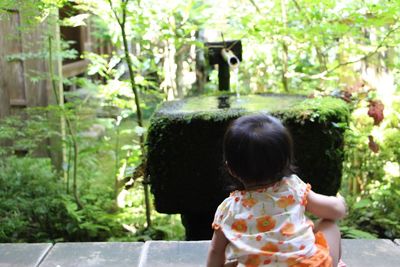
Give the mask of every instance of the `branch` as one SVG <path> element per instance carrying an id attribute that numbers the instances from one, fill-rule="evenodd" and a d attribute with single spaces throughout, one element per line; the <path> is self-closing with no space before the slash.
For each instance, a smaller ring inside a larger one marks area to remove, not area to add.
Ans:
<path id="1" fill-rule="evenodd" d="M 121 26 L 123 25 L 119 18 L 117 13 L 113 6 L 112 0 L 108 0 L 109 5 L 116 19 L 118 24 Z"/>
<path id="2" fill-rule="evenodd" d="M 312 79 L 323 79 L 328 80 L 330 79 L 325 77 L 325 76 L 331 73 L 340 67 L 350 65 L 367 59 L 377 53 L 380 48 L 384 46 L 385 42 L 389 36 L 400 28 L 400 24 L 398 26 L 389 30 L 377 47 L 372 51 L 365 55 L 355 60 L 349 61 L 342 63 L 337 64 L 336 66 L 330 69 L 317 74 L 311 75 L 312 76 L 302 73 L 292 74 L 288 75 L 288 77 L 292 77 L 296 76 L 301 78 Z"/>
<path id="3" fill-rule="evenodd" d="M 257 4 L 253 1 L 255 0 L 249 0 L 251 3 L 256 9 L 259 14 L 261 14 L 261 11 Z"/>
<path id="4" fill-rule="evenodd" d="M 127 5 L 129 1 L 130 0 L 122 0 L 121 6 L 122 12 L 122 25 L 125 26 L 127 14 Z"/>
<path id="5" fill-rule="evenodd" d="M 327 68 L 326 63 L 326 58 L 319 47 L 316 44 L 315 47 L 317 54 L 318 59 L 320 63 L 321 67 L 325 72 Z M 297 0 L 292 0 L 300 14 L 303 16 L 308 24 L 311 25 L 312 23 L 311 19 L 306 14 L 301 11 L 303 11 Z M 325 45 L 325 42 L 324 43 Z"/>
<path id="6" fill-rule="evenodd" d="M 386 40 L 393 32 L 397 31 L 400 27 L 400 25 L 396 26 L 398 27 L 393 28 L 387 32 L 387 33 L 379 44 L 374 50 L 367 54 L 356 60 L 350 61 L 344 63 L 340 63 L 336 66 L 331 69 L 326 71 L 325 75 L 330 73 L 342 66 L 344 66 L 359 62 L 360 61 L 368 59 L 368 58 L 377 53 L 380 48 L 384 45 Z"/>
<path id="7" fill-rule="evenodd" d="M 302 9 L 296 0 L 292 0 L 292 1 L 295 5 L 297 9 L 301 14 L 302 12 L 302 14 L 305 18 L 309 24 L 311 24 L 311 20 L 308 18 L 306 14 L 303 14 Z"/>

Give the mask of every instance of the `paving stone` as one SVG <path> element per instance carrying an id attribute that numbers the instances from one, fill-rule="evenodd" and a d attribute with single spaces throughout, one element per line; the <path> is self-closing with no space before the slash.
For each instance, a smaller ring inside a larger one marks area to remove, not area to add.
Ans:
<path id="1" fill-rule="evenodd" d="M 395 245 L 392 241 L 388 240 L 381 239 L 377 240 L 373 240 L 359 239 L 353 240 L 347 239 L 349 240 L 343 240 L 342 244 L 343 258 L 344 262 L 350 267 L 377 267 L 375 266 L 383 267 L 387 267 L 400 266 L 400 248 Z"/>
<path id="2" fill-rule="evenodd" d="M 31 243 L 27 244 L 26 243 L 16 244 L 8 244 L 4 243 L 0 245 L 0 267 L 37 267 L 44 257 L 48 252 L 53 245 L 50 243 L 45 243 L 35 244 Z"/>
<path id="3" fill-rule="evenodd" d="M 52 249 L 40 266 L 41 267 L 119 267 L 134 267 L 138 265 L 143 243 L 139 242 L 90 242 L 86 243 L 57 243 Z"/>
<path id="4" fill-rule="evenodd" d="M 205 266 L 208 248 L 210 243 L 209 241 L 198 241 L 186 242 L 172 241 L 168 242 L 164 241 L 151 241 L 146 243 L 139 267 L 162 267 L 160 266 L 170 267 L 174 266 L 179 267 L 196 267 Z M 387 267 L 400 266 L 400 248 L 395 245 L 389 240 L 343 240 L 343 259 L 348 267 L 367 267 L 371 266 Z"/>
<path id="5" fill-rule="evenodd" d="M 145 245 L 139 266 L 140 267 L 204 267 L 206 263 L 207 254 L 210 241 L 148 241 Z"/>

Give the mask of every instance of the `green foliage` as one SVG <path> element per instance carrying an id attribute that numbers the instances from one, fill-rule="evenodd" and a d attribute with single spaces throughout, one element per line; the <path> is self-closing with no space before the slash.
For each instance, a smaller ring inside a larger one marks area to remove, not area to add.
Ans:
<path id="1" fill-rule="evenodd" d="M 334 118 L 334 126 L 338 128 L 345 128 L 349 119 L 349 106 L 343 101 L 339 99 L 331 97 L 324 97 L 320 98 L 306 99 L 299 104 L 291 107 L 284 116 L 301 122 L 306 120 L 310 120 L 312 122 L 316 121 L 321 123 L 326 122 Z"/>
<path id="2" fill-rule="evenodd" d="M 0 242 L 33 242 L 56 241 L 95 241 L 122 240 L 129 241 L 149 239 L 183 239 L 183 229 L 177 217 L 157 214 L 153 212 L 154 229 L 145 230 L 143 212 L 143 197 L 140 186 L 136 186 L 128 191 L 124 190 L 126 196 L 122 197 L 125 202 L 119 209 L 116 205 L 114 184 L 114 151 L 113 142 L 107 141 L 109 137 L 115 142 L 114 128 L 110 128 L 105 137 L 98 140 L 82 136 L 78 138 L 79 144 L 79 160 L 78 185 L 83 207 L 79 208 L 73 197 L 66 192 L 65 184 L 52 168 L 48 159 L 25 157 L 6 156 L 17 147 L 29 148 L 29 154 L 34 154 L 38 144 L 49 135 L 41 135 L 27 127 L 21 127 L 16 144 L 9 146 L 0 163 L 0 185 L 3 190 L 0 194 L 0 234 Z M 132 139 L 133 132 L 123 130 L 133 124 L 131 119 L 128 123 L 124 123 L 121 135 L 120 157 L 124 160 L 127 152 L 123 146 Z M 139 158 L 132 152 L 128 162 L 129 166 L 137 165 Z M 1 123 L 3 135 L 14 128 L 10 121 L 8 129 Z M 48 132 L 49 127 L 43 119 L 41 130 Z M 30 141 L 31 146 L 27 147 L 21 136 Z M 26 126 L 34 123 L 28 119 L 23 121 Z M 53 112 L 59 108 L 49 107 Z M 171 227 L 163 226 L 167 222 Z M 37 124 L 37 117 L 32 117 Z M 85 123 L 80 116 L 80 123 Z M 15 119 L 14 123 L 22 121 Z M 9 116 L 7 120 L 12 121 Z"/>
<path id="3" fill-rule="evenodd" d="M 129 241 L 155 239 L 183 239 L 183 229 L 176 216 L 159 215 L 153 212 L 155 228 L 147 231 L 143 227 L 144 220 L 136 207 L 140 207 L 143 199 L 132 199 L 131 207 L 115 212 L 112 191 L 104 184 L 97 185 L 95 190 L 88 191 L 82 199 L 85 204 L 84 209 L 79 209 L 71 196 L 66 195 L 62 184 L 54 171 L 48 159 L 23 157 L 25 158 L 10 157 L 0 161 L 0 185 L 2 189 L 0 193 L 0 242 L 31 242 L 74 241 L 105 241 L 110 240 Z M 131 195 L 141 196 L 141 190 L 135 189 Z"/>
<path id="4" fill-rule="evenodd" d="M 65 226 L 69 223 L 68 213 L 62 197 L 63 193 L 63 188 L 51 166 L 49 159 L 8 157 L 4 158 L 0 161 L 0 185 L 2 189 L 0 193 L 0 242 L 41 242 L 54 240 L 66 234 Z"/>
<path id="5" fill-rule="evenodd" d="M 342 229 L 346 237 L 372 237 L 399 238 L 400 230 L 397 224 L 399 216 L 399 178 L 400 146 L 399 125 L 400 107 L 398 82 L 400 78 L 399 37 L 399 1 L 312 1 L 308 0 L 286 1 L 283 7 L 280 0 L 268 1 L 231 1 L 213 2 L 204 0 L 180 1 L 170 0 L 162 1 L 150 0 L 146 1 L 127 1 L 127 36 L 132 45 L 131 57 L 135 83 L 139 92 L 145 119 L 149 118 L 157 105 L 164 99 L 176 82 L 175 64 L 182 63 L 184 74 L 194 75 L 196 61 L 192 53 L 204 48 L 196 39 L 194 33 L 200 29 L 216 29 L 221 31 L 226 39 L 241 39 L 244 47 L 243 62 L 239 65 L 240 91 L 244 93 L 263 92 L 283 93 L 286 78 L 290 94 L 311 94 L 317 97 L 290 111 L 290 118 L 298 122 L 306 119 L 309 123 L 321 123 L 333 117 L 340 118 L 323 132 L 332 136 L 347 129 L 342 189 L 351 204 L 349 216 L 343 223 Z M 60 240 L 145 240 L 151 238 L 183 238 L 182 228 L 177 217 L 151 213 L 155 226 L 146 230 L 140 183 L 144 177 L 136 177 L 133 188 L 125 189 L 124 178 L 140 173 L 140 148 L 137 137 L 147 134 L 146 125 L 139 127 L 131 120 L 136 113 L 133 103 L 135 99 L 129 86 L 125 56 L 120 53 L 122 46 L 121 31 L 107 0 L 1 0 L 0 5 L 0 20 L 10 15 L 10 10 L 19 9 L 23 25 L 19 28 L 22 34 L 29 28 L 49 20 L 53 25 L 56 8 L 68 3 L 82 13 L 68 18 L 59 23 L 73 27 L 90 23 L 96 40 L 93 45 L 111 44 L 115 52 L 110 55 L 84 54 L 91 63 L 88 70 L 90 80 L 82 78 L 65 80 L 65 84 L 75 84 L 86 92 L 81 96 L 79 92 L 66 94 L 68 104 L 64 107 L 52 106 L 42 109 L 29 110 L 21 116 L 9 116 L 0 123 L 1 182 L 15 194 L 1 192 L 0 226 L 1 242 Z M 74 165 L 78 166 L 77 179 L 77 190 L 83 204 L 81 208 L 70 194 L 71 183 L 61 179 L 49 166 L 48 161 L 30 158 L 47 150 L 60 152 L 62 144 L 66 146 L 68 159 L 63 167 L 71 177 Z M 50 58 L 47 35 L 39 49 L 32 52 L 6 55 L 7 63 Z M 393 75 L 393 81 L 378 89 L 365 80 L 368 68 Z M 377 126 L 368 114 L 370 101 L 382 100 L 385 108 L 383 121 Z M 59 124 L 61 116 L 67 118 L 72 124 L 63 143 L 52 142 L 50 148 L 48 139 L 56 139 L 61 135 Z M 68 42 L 61 42 L 61 51 L 52 51 L 54 58 L 76 58 L 76 52 L 68 48 Z M 105 126 L 105 134 L 94 140 L 86 135 L 94 123 Z M 30 78 L 33 82 L 46 79 L 57 82 L 60 78 L 48 73 L 38 73 L 32 70 Z M 212 71 L 207 86 L 208 93 L 215 94 L 218 72 Z M 346 104 L 332 98 L 319 98 L 320 95 L 335 95 L 352 102 L 350 119 Z M 78 146 L 77 161 L 75 165 L 72 150 L 74 138 Z M 325 154 L 332 157 L 341 154 L 341 150 L 332 149 Z M 359 81 L 367 84 L 371 89 L 356 88 Z M 120 0 L 113 0 L 114 6 L 120 15 Z M 196 115 L 214 119 L 208 112 Z M 308 137 L 312 139 L 315 128 L 310 127 Z M 28 158 L 15 158 L 15 154 L 26 154 Z M 197 120 L 194 116 L 188 116 L 186 122 Z M 226 114 L 221 122 L 236 114 Z M 43 212 L 48 210 L 52 218 L 47 218 Z M 42 201 L 29 201 L 34 196 Z M 43 190 L 49 194 L 38 196 Z M 217 34 L 216 41 L 220 41 L 221 35 Z M 348 128 L 343 122 L 350 120 Z M 117 205 L 118 196 L 123 202 Z M 109 119 L 97 119 L 99 115 Z"/>
<path id="6" fill-rule="evenodd" d="M 0 148 L 0 155 L 6 155 L 21 152 L 21 153 L 30 155 L 46 144 L 43 141 L 57 134 L 54 128 L 54 121 L 50 120 L 48 115 L 42 108 L 27 109 L 19 115 L 9 116 L 0 121 L 0 142 L 7 144 Z M 26 119 L 28 117 L 31 119 Z"/>
<path id="7" fill-rule="evenodd" d="M 341 226 L 340 229 L 342 237 L 342 238 L 355 239 L 375 239 L 378 238 L 374 235 L 368 232 L 351 227 L 345 226 Z"/>
<path id="8" fill-rule="evenodd" d="M 396 101 L 399 97 L 399 89 L 393 90 L 388 98 L 383 98 L 380 91 L 371 89 L 368 93 L 362 91 L 353 93 L 352 113 L 350 126 L 346 134 L 346 160 L 344 166 L 344 178 L 346 182 L 345 192 L 349 195 L 350 210 L 348 219 L 344 220 L 345 225 L 358 228 L 378 236 L 393 239 L 400 236 L 400 229 L 398 225 L 400 210 L 397 204 L 400 200 L 400 168 L 399 164 L 400 160 L 398 149 L 400 142 L 400 132 L 398 131 L 400 108 Z M 380 99 L 385 104 L 380 123 L 375 122 L 373 116 L 379 115 L 379 110 L 374 109 L 371 103 Z M 385 87 L 385 94 L 389 93 Z"/>
<path id="9" fill-rule="evenodd" d="M 0 3 L 0 20 L 2 16 L 7 16 L 9 11 L 14 10 L 19 10 L 24 16 L 24 20 L 25 26 L 38 24 L 48 17 L 49 13 L 51 9 L 56 10 L 64 5 L 68 0 L 2 0 Z"/>

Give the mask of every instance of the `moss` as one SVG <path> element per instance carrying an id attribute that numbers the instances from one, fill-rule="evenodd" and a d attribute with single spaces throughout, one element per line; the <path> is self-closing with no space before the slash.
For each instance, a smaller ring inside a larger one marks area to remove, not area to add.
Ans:
<path id="1" fill-rule="evenodd" d="M 340 187 L 340 183 L 343 155 L 342 147 L 344 130 L 340 125 L 346 124 L 349 116 L 348 108 L 343 101 L 333 98 L 307 99 L 300 96 L 284 96 L 268 95 L 256 97 L 265 99 L 265 107 L 261 105 L 263 99 L 257 99 L 258 103 L 255 108 L 249 102 L 244 105 L 237 105 L 229 109 L 221 109 L 211 106 L 206 102 L 217 103 L 216 98 L 206 97 L 206 101 L 200 98 L 192 98 L 179 101 L 166 102 L 160 106 L 151 120 L 147 141 L 148 149 L 148 162 L 147 171 L 150 176 L 152 188 L 155 198 L 156 209 L 160 212 L 169 213 L 204 213 L 211 214 L 222 200 L 229 192 L 229 185 L 233 183 L 227 176 L 222 166 L 222 138 L 228 124 L 234 119 L 242 115 L 259 111 L 268 112 L 280 118 L 291 131 L 295 142 L 295 152 L 299 174 L 303 180 L 311 183 L 315 191 L 330 195 L 335 194 Z M 195 106 L 192 110 L 188 108 L 188 104 L 201 103 L 205 106 Z"/>
<path id="2" fill-rule="evenodd" d="M 343 101 L 339 99 L 331 97 L 320 98 L 306 99 L 298 104 L 283 112 L 279 112 L 283 118 L 290 118 L 294 119 L 299 122 L 305 121 L 307 120 L 312 121 L 323 122 L 332 120 L 347 122 L 349 118 L 349 108 L 347 104 Z"/>

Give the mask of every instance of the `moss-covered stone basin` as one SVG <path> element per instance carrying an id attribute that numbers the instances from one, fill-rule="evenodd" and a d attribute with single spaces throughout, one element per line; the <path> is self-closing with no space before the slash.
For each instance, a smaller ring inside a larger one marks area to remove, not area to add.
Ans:
<path id="1" fill-rule="evenodd" d="M 177 101 L 165 102 L 158 108 L 151 120 L 147 141 L 148 151 L 147 172 L 150 176 L 151 186 L 155 199 L 156 210 L 163 213 L 181 213 L 187 227 L 196 229 L 188 234 L 189 239 L 209 238 L 211 234 L 210 226 L 213 214 L 217 206 L 229 193 L 232 184 L 232 180 L 223 168 L 222 157 L 222 139 L 227 126 L 234 119 L 242 115 L 259 112 L 266 112 L 279 117 L 291 132 L 294 140 L 296 164 L 299 176 L 306 182 L 311 184 L 314 191 L 330 195 L 335 195 L 340 186 L 343 154 L 343 126 L 347 124 L 349 111 L 345 102 L 331 97 L 310 99 L 301 96 L 283 95 L 252 95 L 243 96 L 239 99 L 233 96 L 210 96 L 189 98 Z M 193 228 L 194 223 L 200 224 Z"/>
<path id="2" fill-rule="evenodd" d="M 159 112 L 167 114 L 185 114 L 208 113 L 227 111 L 243 111 L 252 112 L 263 111 L 272 112 L 282 110 L 282 108 L 288 109 L 295 105 L 300 101 L 304 100 L 304 97 L 300 96 L 274 95 L 247 95 L 238 97 L 234 96 L 223 95 L 218 97 L 216 96 L 191 97 L 178 101 L 167 102 L 159 111 Z"/>

